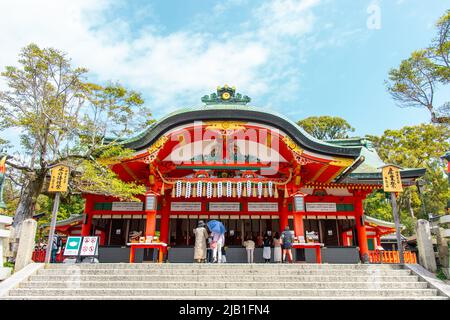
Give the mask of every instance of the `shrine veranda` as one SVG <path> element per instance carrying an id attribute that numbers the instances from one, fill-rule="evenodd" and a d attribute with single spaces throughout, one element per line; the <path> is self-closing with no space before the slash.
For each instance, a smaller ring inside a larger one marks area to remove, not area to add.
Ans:
<path id="1" fill-rule="evenodd" d="M 58 222 L 57 232 L 68 235 L 100 235 L 100 262 L 128 262 L 130 236 L 133 232 L 168 245 L 162 249 L 170 262 L 191 262 L 194 242 L 193 231 L 198 221 L 214 219 L 222 221 L 227 229 L 226 240 L 228 262 L 245 262 L 242 243 L 248 236 L 257 241 L 257 236 L 268 231 L 281 233 L 288 224 L 298 241 L 323 243 L 322 253 L 326 262 L 334 263 L 368 261 L 370 251 L 381 249 L 381 236 L 395 232 L 394 224 L 365 216 L 362 203 L 366 196 L 375 190 L 382 190 L 381 167 L 385 165 L 369 141 L 358 138 L 324 141 L 313 138 L 293 122 L 279 114 L 248 105 L 250 98 L 236 93 L 234 87 L 218 87 L 217 92 L 202 98 L 203 105 L 174 112 L 151 125 L 148 129 L 134 137 L 120 141 L 122 145 L 135 151 L 132 158 L 113 164 L 112 168 L 123 181 L 132 181 L 146 185 L 147 193 L 138 197 L 141 202 L 122 202 L 115 198 L 96 194 L 83 194 L 86 201 L 84 215 Z M 425 168 L 403 168 L 400 173 L 403 186 L 414 184 L 416 179 L 424 174 Z M 297 251 L 296 260 L 314 262 L 313 250 Z M 139 261 L 149 259 L 143 250 L 137 257 Z"/>

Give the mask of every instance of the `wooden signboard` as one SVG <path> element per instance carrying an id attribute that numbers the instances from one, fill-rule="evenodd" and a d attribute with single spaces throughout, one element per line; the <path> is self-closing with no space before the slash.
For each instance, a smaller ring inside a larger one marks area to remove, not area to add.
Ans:
<path id="1" fill-rule="evenodd" d="M 400 172 L 400 168 L 392 165 L 389 165 L 382 168 L 383 186 L 384 191 L 387 192 L 403 192 L 402 182 L 401 179 Z"/>
<path id="2" fill-rule="evenodd" d="M 69 167 L 62 165 L 58 165 L 51 169 L 51 174 L 48 192 L 66 192 L 68 187 L 69 175 Z"/>

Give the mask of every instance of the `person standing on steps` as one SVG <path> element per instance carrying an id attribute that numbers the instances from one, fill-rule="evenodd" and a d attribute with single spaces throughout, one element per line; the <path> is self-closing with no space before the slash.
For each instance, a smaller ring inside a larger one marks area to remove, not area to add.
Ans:
<path id="1" fill-rule="evenodd" d="M 253 260 L 254 256 L 255 242 L 249 237 L 248 236 L 246 241 L 244 241 L 244 247 L 246 248 L 247 256 L 247 262 L 249 263 L 253 263 L 254 259 Z"/>
<path id="2" fill-rule="evenodd" d="M 52 246 L 51 249 L 51 263 L 56 263 L 57 261 L 57 255 L 60 249 L 62 249 L 62 241 L 61 237 L 57 234 L 56 233 L 53 237 L 52 242 L 50 245 Z"/>
<path id="3" fill-rule="evenodd" d="M 273 242 L 274 252 L 274 262 L 277 263 L 281 263 L 282 259 L 282 252 L 280 236 L 278 232 L 276 232 L 274 236 Z"/>
<path id="4" fill-rule="evenodd" d="M 198 263 L 204 262 L 206 258 L 207 247 L 206 246 L 206 241 L 208 237 L 208 233 L 205 227 L 207 225 L 203 222 L 205 221 L 200 220 L 196 229 L 194 229 L 195 240 L 194 253 L 194 261 Z"/>
<path id="5" fill-rule="evenodd" d="M 263 258 L 265 263 L 270 263 L 271 257 L 271 245 L 272 243 L 271 238 L 268 233 L 269 232 L 266 232 L 263 239 Z"/>
<path id="6" fill-rule="evenodd" d="M 222 248 L 224 245 L 225 240 L 224 238 L 224 234 L 216 232 L 211 232 L 212 240 L 211 244 L 213 251 L 213 263 L 222 263 Z"/>
<path id="7" fill-rule="evenodd" d="M 284 231 L 282 232 L 281 237 L 283 253 L 283 262 L 287 263 L 286 258 L 286 254 L 288 257 L 289 263 L 292 263 L 292 254 L 291 247 L 292 249 L 293 236 L 291 230 L 290 232 L 289 226 L 286 226 Z"/>

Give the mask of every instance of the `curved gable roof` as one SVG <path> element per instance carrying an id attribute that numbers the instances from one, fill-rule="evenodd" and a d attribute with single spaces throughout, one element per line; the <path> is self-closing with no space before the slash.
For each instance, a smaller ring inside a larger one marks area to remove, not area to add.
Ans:
<path id="1" fill-rule="evenodd" d="M 337 156 L 356 158 L 360 155 L 362 146 L 342 146 L 324 142 L 313 137 L 307 133 L 292 121 L 277 113 L 250 106 L 238 105 L 217 104 L 183 109 L 170 114 L 155 123 L 143 132 L 136 136 L 121 142 L 125 147 L 137 150 L 141 150 L 150 147 L 159 137 L 163 135 L 171 129 L 180 125 L 186 124 L 201 120 L 204 121 L 219 120 L 223 121 L 230 120 L 246 120 L 272 126 L 285 133 L 302 148 L 322 154 Z"/>

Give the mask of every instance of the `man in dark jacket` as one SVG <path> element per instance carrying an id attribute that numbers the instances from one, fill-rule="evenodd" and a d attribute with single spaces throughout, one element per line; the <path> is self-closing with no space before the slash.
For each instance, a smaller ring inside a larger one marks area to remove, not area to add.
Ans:
<path id="1" fill-rule="evenodd" d="M 293 241 L 293 237 L 292 233 L 289 228 L 289 226 L 286 226 L 284 231 L 282 232 L 281 237 L 282 252 L 283 258 L 282 257 L 283 262 L 286 262 L 286 255 L 288 255 L 289 263 L 292 263 L 292 252 L 291 250 Z"/>

